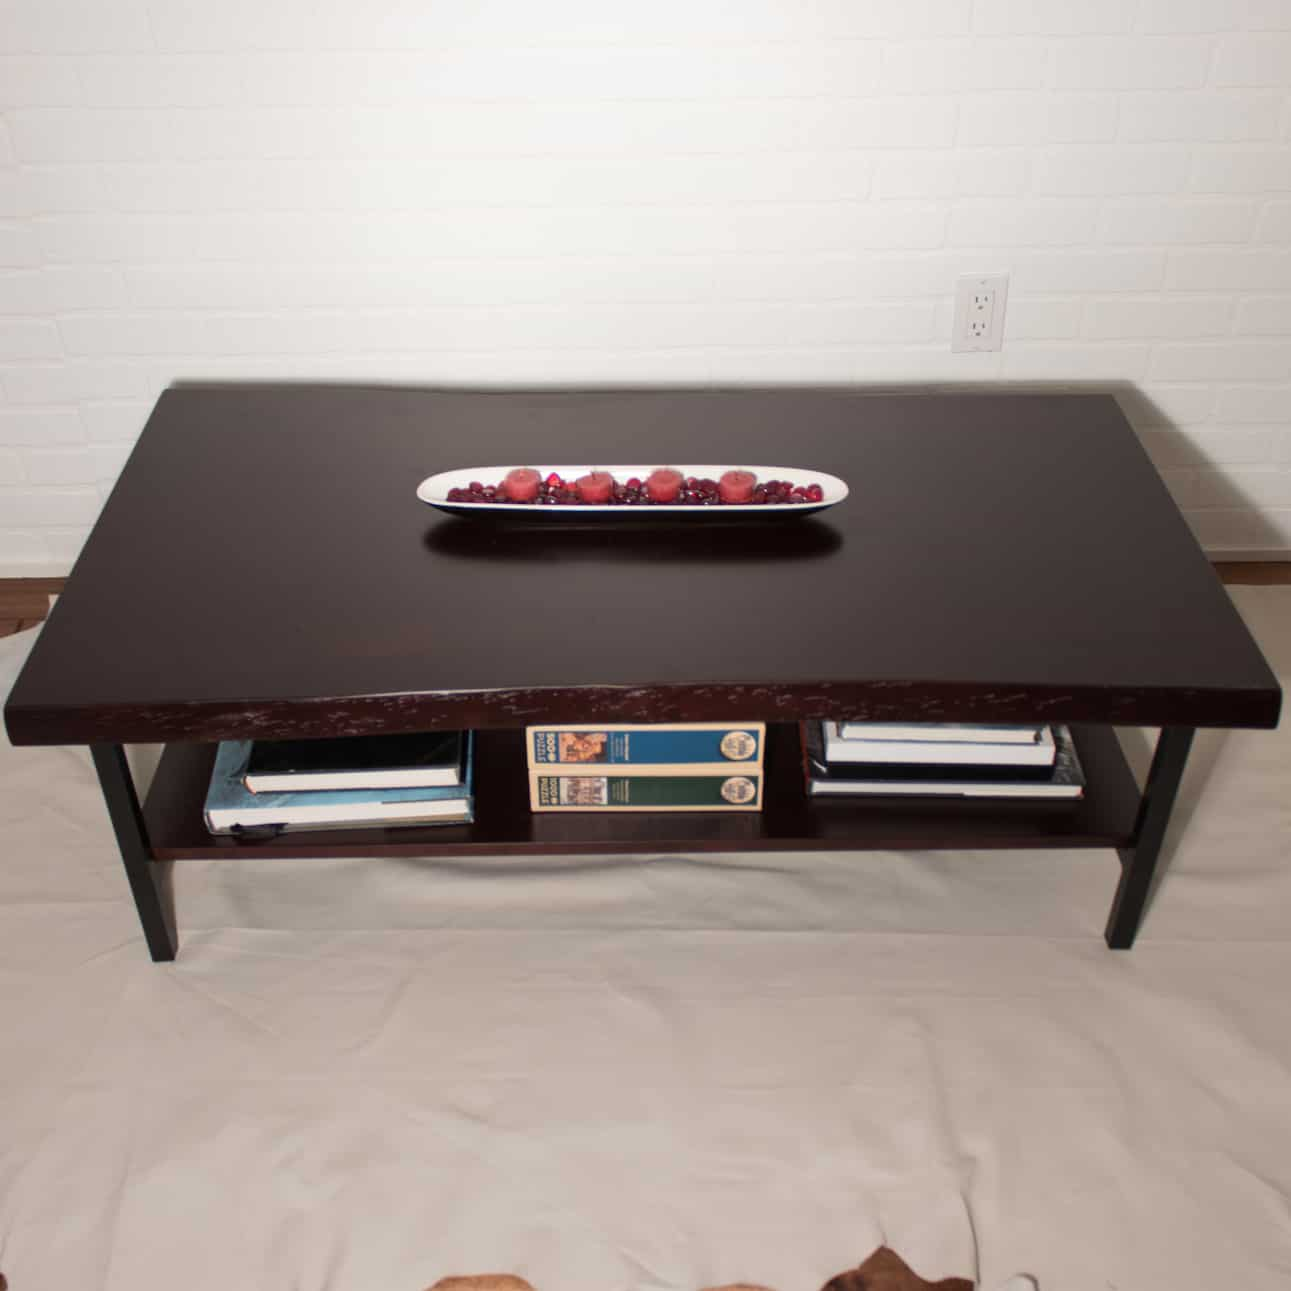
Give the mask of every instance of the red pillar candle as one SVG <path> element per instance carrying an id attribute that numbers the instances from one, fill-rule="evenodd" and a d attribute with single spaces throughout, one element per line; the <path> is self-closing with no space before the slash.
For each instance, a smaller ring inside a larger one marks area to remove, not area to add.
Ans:
<path id="1" fill-rule="evenodd" d="M 613 476 L 607 471 L 594 471 L 579 478 L 576 482 L 579 498 L 583 504 L 604 505 L 611 503 L 614 482 Z"/>
<path id="2" fill-rule="evenodd" d="M 507 473 L 499 492 L 506 501 L 522 503 L 535 501 L 542 480 L 539 472 L 531 468 L 516 468 Z"/>
<path id="3" fill-rule="evenodd" d="M 724 473 L 718 481 L 718 491 L 721 502 L 728 504 L 747 504 L 752 502 L 754 489 L 757 482 L 755 474 L 745 470 L 732 470 Z"/>
<path id="4" fill-rule="evenodd" d="M 684 479 L 679 471 L 669 468 L 659 468 L 651 473 L 644 485 L 650 501 L 657 503 L 676 503 Z"/>

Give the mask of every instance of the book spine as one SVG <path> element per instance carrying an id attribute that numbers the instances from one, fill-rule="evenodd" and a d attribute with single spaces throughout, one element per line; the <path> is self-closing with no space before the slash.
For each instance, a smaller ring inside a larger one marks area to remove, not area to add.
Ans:
<path id="1" fill-rule="evenodd" d="M 684 775 L 556 774 L 537 772 L 530 775 L 530 801 L 533 812 L 558 811 L 759 811 L 762 804 L 762 775 L 742 768 L 739 772 L 722 775 Z"/>
<path id="2" fill-rule="evenodd" d="M 812 780 L 809 787 L 812 796 L 884 796 L 983 799 L 1003 799 L 1029 802 L 1072 801 L 1083 797 L 1083 788 L 1073 785 L 1048 786 L 1038 785 L 1033 787 L 1010 784 L 901 783 L 897 782 L 827 781 Z"/>
<path id="3" fill-rule="evenodd" d="M 765 722 L 738 724 L 578 724 L 526 727 L 526 753 L 529 770 L 555 766 L 639 766 L 684 767 L 706 765 L 720 770 L 761 765 L 765 741 Z"/>
<path id="4" fill-rule="evenodd" d="M 607 775 L 645 779 L 683 776 L 720 778 L 734 774 L 761 774 L 764 765 L 761 761 L 751 764 L 687 763 L 622 765 L 610 767 L 591 764 L 573 765 L 531 765 L 528 769 L 530 774 L 556 774 L 570 777 Z"/>
<path id="5" fill-rule="evenodd" d="M 941 764 L 917 763 L 844 763 L 820 761 L 813 768 L 814 778 L 832 781 L 944 781 L 989 782 L 1012 781 L 1041 783 L 1053 779 L 1054 766 L 999 766 L 949 763 Z"/>
<path id="6" fill-rule="evenodd" d="M 1052 743 L 1026 746 L 1012 745 L 966 745 L 933 741 L 920 743 L 896 742 L 849 742 L 830 738 L 824 745 L 825 757 L 832 763 L 854 766 L 916 764 L 994 767 L 1043 767 L 1052 765 L 1056 753 Z"/>
<path id="7" fill-rule="evenodd" d="M 1009 725 L 930 723 L 909 724 L 854 722 L 838 722 L 838 738 L 851 740 L 943 741 L 953 743 L 990 743 L 1033 744 L 1040 738 L 1043 725 Z"/>

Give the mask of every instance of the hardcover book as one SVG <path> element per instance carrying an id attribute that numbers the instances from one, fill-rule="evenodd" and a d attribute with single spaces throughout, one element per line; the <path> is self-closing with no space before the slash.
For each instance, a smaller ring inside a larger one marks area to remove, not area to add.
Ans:
<path id="1" fill-rule="evenodd" d="M 662 812 L 693 811 L 759 811 L 762 804 L 762 776 L 759 770 L 745 768 L 725 774 L 678 775 L 606 774 L 567 774 L 536 772 L 530 775 L 530 799 L 533 812 L 560 811 L 639 811 Z"/>
<path id="2" fill-rule="evenodd" d="M 841 735 L 838 722 L 819 722 L 825 757 L 829 763 L 890 764 L 997 767 L 1008 766 L 1045 768 L 1053 766 L 1057 749 L 1049 725 L 1041 726 L 1038 740 L 1024 742 L 947 741 L 943 740 L 849 739 Z"/>
<path id="3" fill-rule="evenodd" d="M 464 740 L 460 731 L 437 732 L 311 740 L 254 741 L 244 777 L 248 788 L 255 792 L 375 788 L 407 788 L 462 785 Z"/>
<path id="4" fill-rule="evenodd" d="M 217 835 L 251 831 L 276 831 L 390 826 L 400 824 L 462 824 L 473 820 L 473 735 L 465 734 L 464 781 L 458 785 L 384 789 L 312 790 L 288 792 L 253 793 L 244 782 L 251 751 L 251 741 L 226 741 L 219 744 L 203 815 L 209 832 Z"/>
<path id="5" fill-rule="evenodd" d="M 1070 732 L 1064 725 L 1051 727 L 1056 749 L 1054 762 L 1051 768 L 1012 767 L 986 768 L 959 765 L 939 766 L 900 764 L 852 764 L 827 761 L 818 723 L 806 722 L 801 724 L 807 792 L 813 796 L 850 795 L 1024 799 L 1038 801 L 1078 800 L 1084 793 L 1084 775 Z"/>
<path id="6" fill-rule="evenodd" d="M 674 766 L 682 769 L 706 763 L 724 771 L 734 764 L 757 767 L 762 762 L 765 739 L 765 722 L 737 723 L 619 724 L 567 724 L 526 727 L 527 758 L 530 769 L 559 765 L 584 766 Z"/>
<path id="7" fill-rule="evenodd" d="M 976 742 L 1020 744 L 1033 744 L 1039 739 L 1044 728 L 1043 724 L 978 724 L 925 722 L 907 723 L 891 723 L 850 720 L 838 724 L 841 739 L 958 742 L 972 743 Z"/>

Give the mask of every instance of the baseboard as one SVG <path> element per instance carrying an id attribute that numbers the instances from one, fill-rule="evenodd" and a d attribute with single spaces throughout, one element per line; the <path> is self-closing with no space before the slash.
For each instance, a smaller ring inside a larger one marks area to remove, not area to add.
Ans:
<path id="1" fill-rule="evenodd" d="M 1291 564 L 1291 549 L 1283 548 L 1220 548 L 1203 550 L 1212 563 L 1219 565 L 1231 563 L 1252 563 Z"/>
<path id="2" fill-rule="evenodd" d="M 68 576 L 9 576 L 0 574 L 0 588 L 17 591 L 44 594 L 60 594 L 65 586 Z"/>
<path id="3" fill-rule="evenodd" d="M 1228 585 L 1246 584 L 1251 585 L 1291 585 L 1291 562 L 1231 562 L 1216 562 L 1214 567 L 1222 582 Z"/>

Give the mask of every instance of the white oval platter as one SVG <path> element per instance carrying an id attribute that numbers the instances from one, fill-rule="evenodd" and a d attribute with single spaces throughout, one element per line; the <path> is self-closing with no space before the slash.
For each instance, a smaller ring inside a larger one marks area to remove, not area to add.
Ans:
<path id="1" fill-rule="evenodd" d="M 518 515 L 538 517 L 594 519 L 700 518 L 713 519 L 777 519 L 814 514 L 841 503 L 849 494 L 847 483 L 834 475 L 805 468 L 735 464 L 680 464 L 674 466 L 685 478 L 716 479 L 732 468 L 754 472 L 759 481 L 788 480 L 797 485 L 820 484 L 823 495 L 822 501 L 788 504 L 554 504 L 496 502 L 474 503 L 448 500 L 449 490 L 466 488 L 472 481 L 499 485 L 513 466 L 477 467 L 440 472 L 424 479 L 417 488 L 417 498 L 431 506 L 451 514 L 514 519 Z M 569 482 L 593 471 L 609 471 L 620 484 L 634 477 L 644 480 L 662 464 L 645 465 L 534 465 L 544 479 L 553 472 Z"/>

